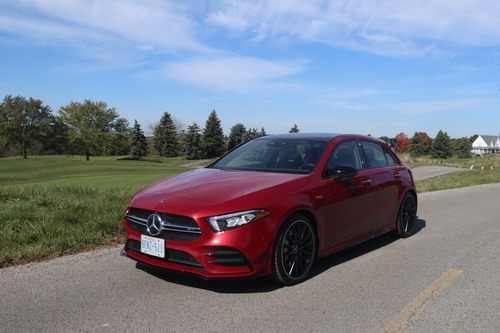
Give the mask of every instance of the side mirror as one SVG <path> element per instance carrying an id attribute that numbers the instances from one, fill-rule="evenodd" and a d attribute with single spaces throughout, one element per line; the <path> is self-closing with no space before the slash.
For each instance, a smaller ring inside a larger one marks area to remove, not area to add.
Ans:
<path id="1" fill-rule="evenodd" d="M 331 169 L 327 169 L 325 173 L 326 178 L 327 177 L 332 177 L 337 180 L 341 180 L 355 177 L 357 174 L 357 169 L 354 168 L 350 166 L 344 165 L 338 165 Z"/>
<path id="2" fill-rule="evenodd" d="M 389 138 L 389 146 L 393 148 L 398 146 L 397 140 L 395 138 L 391 138 L 390 140 Z"/>

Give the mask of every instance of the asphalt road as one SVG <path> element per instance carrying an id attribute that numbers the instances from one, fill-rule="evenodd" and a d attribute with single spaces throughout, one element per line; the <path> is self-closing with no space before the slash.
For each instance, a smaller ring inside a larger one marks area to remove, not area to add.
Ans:
<path id="1" fill-rule="evenodd" d="M 189 277 L 167 274 L 136 268 L 136 262 L 118 255 L 118 247 L 0 271 L 0 332 L 169 332 L 376 332 L 392 331 L 413 332 L 500 332 L 500 183 L 424 194 L 420 195 L 418 233 L 407 239 L 398 239 L 385 235 L 331 256 L 318 262 L 311 278 L 298 286 L 280 288 L 264 279 L 253 280 L 208 282 Z"/>
<path id="2" fill-rule="evenodd" d="M 413 176 L 415 181 L 433 177 L 445 174 L 450 173 L 469 170 L 469 169 L 450 167 L 442 166 L 423 166 L 425 167 L 420 167 L 412 169 Z"/>

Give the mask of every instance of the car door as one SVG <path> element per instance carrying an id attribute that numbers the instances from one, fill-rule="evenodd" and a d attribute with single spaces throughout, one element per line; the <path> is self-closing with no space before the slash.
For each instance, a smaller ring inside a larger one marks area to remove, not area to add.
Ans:
<path id="1" fill-rule="evenodd" d="M 389 151 L 382 145 L 376 142 L 362 140 L 360 141 L 364 154 L 374 191 L 374 203 L 372 224 L 371 231 L 377 230 L 390 225 L 395 222 L 399 207 L 401 192 L 404 186 L 400 172 L 403 167 L 397 164 Z"/>
<path id="2" fill-rule="evenodd" d="M 364 168 L 363 163 L 362 154 L 357 140 L 347 140 L 338 143 L 333 149 L 326 165 L 325 170 L 332 169 L 339 165 L 344 166 L 348 166 L 356 169 L 357 173 L 354 177 L 342 179 L 337 179 L 325 176 L 323 180 L 324 182 L 326 197 L 326 247 L 330 248 L 358 237 L 370 231 L 374 199 L 373 192 L 373 188 L 369 174 Z"/>

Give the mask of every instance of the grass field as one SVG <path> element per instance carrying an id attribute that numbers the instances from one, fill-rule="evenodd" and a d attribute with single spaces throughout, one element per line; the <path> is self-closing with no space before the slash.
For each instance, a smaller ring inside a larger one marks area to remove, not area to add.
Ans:
<path id="1" fill-rule="evenodd" d="M 453 173 L 422 180 L 416 182 L 418 193 L 440 190 L 492 183 L 496 183 L 500 182 L 500 155 L 486 155 L 482 157 L 476 156 L 465 159 L 454 158 L 444 159 L 432 159 L 427 156 L 417 158 L 413 158 L 406 154 L 401 154 L 402 160 L 412 168 L 424 166 L 447 166 L 467 169 L 466 171 Z"/>
<path id="2" fill-rule="evenodd" d="M 148 161 L 136 161 L 113 157 L 92 157 L 89 162 L 78 156 L 31 156 L 26 160 L 19 158 L 0 158 L 0 268 L 89 250 L 97 247 L 123 243 L 121 221 L 128 202 L 134 193 L 143 187 L 163 178 L 192 169 L 182 165 L 192 162 L 179 158 L 153 158 Z M 467 159 L 432 160 L 426 157 L 415 159 L 403 154 L 402 159 L 412 167 L 428 165 L 438 165 L 469 168 L 473 163 L 477 169 L 440 176 L 417 182 L 417 191 L 422 192 L 480 184 L 500 182 L 500 156 L 478 157 Z M 485 170 L 481 170 L 481 165 L 486 165 Z"/>
<path id="3" fill-rule="evenodd" d="M 143 187 L 165 177 L 192 169 L 181 165 L 189 162 L 179 158 L 162 159 L 156 158 L 155 162 L 123 160 L 107 157 L 92 157 L 90 161 L 86 161 L 81 157 L 55 156 L 33 156 L 26 160 L 19 158 L 0 158 L 0 267 L 4 267 L 91 249 L 100 246 L 123 242 L 122 236 L 121 221 L 128 202 L 134 193 Z"/>

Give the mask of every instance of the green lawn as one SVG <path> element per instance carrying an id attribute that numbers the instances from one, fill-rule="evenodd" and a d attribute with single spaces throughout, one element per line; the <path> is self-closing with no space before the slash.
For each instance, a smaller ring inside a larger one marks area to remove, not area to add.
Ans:
<path id="1" fill-rule="evenodd" d="M 156 158 L 152 161 L 141 161 L 125 160 L 114 157 L 91 157 L 91 161 L 85 161 L 84 157 L 56 156 L 32 156 L 26 160 L 21 158 L 0 158 L 0 267 L 4 267 L 91 249 L 99 246 L 115 244 L 123 242 L 121 223 L 124 211 L 132 195 L 140 189 L 160 179 L 192 169 L 181 165 L 190 162 L 180 158 Z"/>

